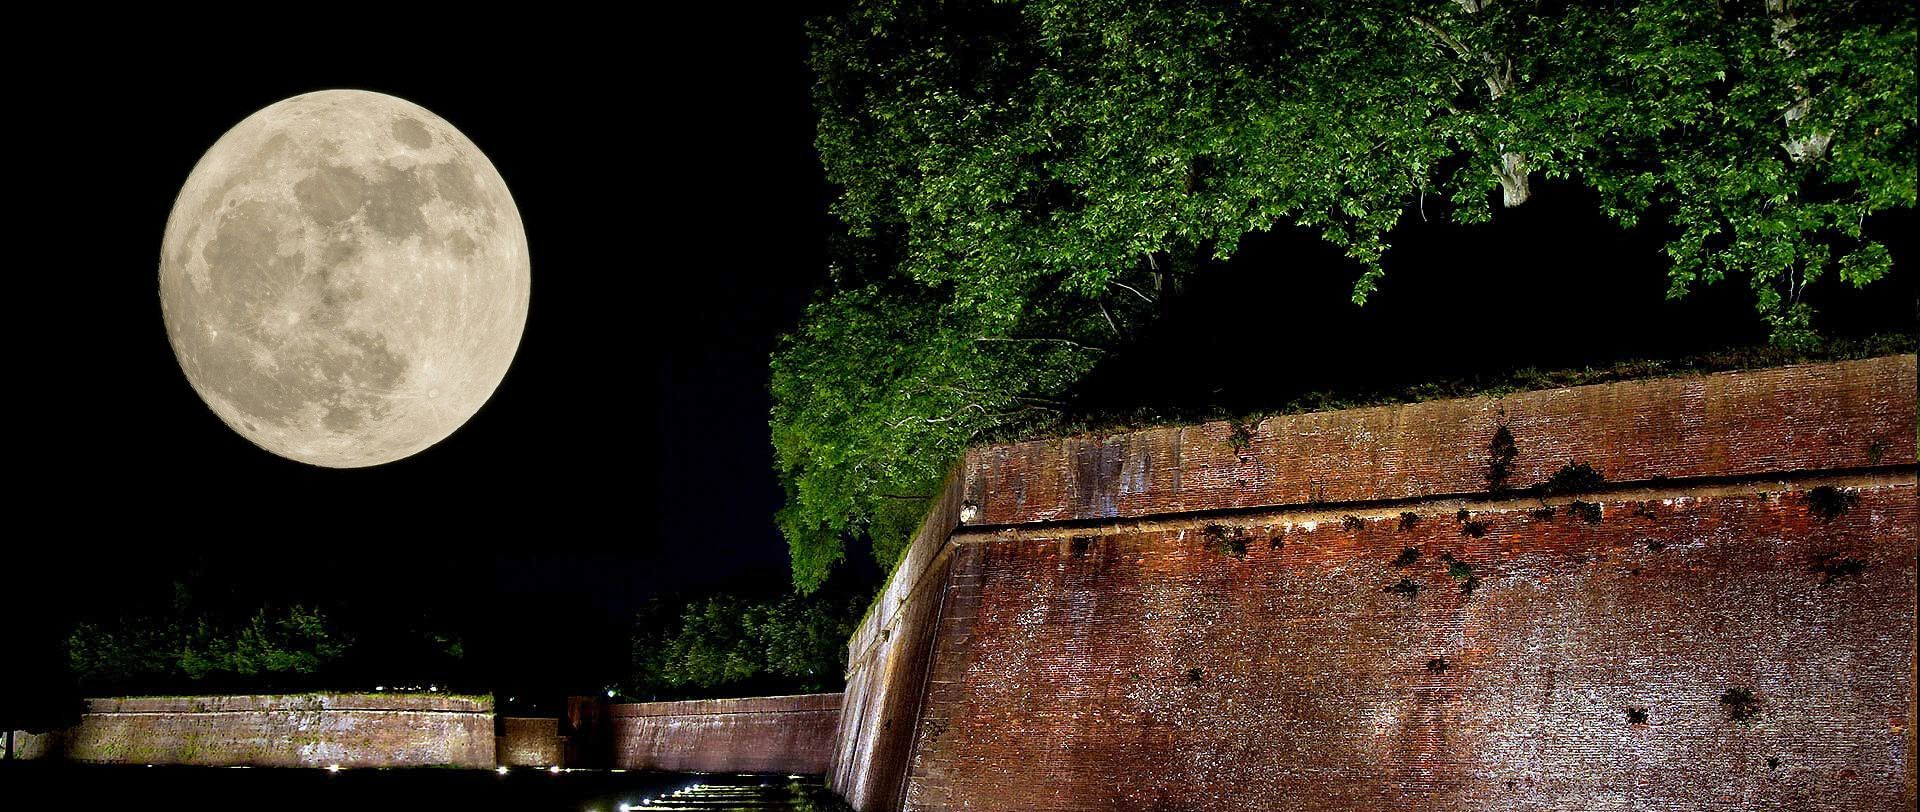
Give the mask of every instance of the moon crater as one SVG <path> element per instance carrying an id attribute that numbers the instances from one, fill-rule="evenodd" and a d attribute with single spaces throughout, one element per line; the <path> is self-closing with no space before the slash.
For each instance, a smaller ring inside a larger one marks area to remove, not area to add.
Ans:
<path id="1" fill-rule="evenodd" d="M 331 468 L 376 465 L 416 453 L 451 434 L 482 406 L 504 377 L 524 328 L 531 280 L 521 217 L 498 173 L 482 153 L 451 125 L 423 108 L 393 97 L 360 91 L 324 91 L 287 99 L 251 115 L 223 136 L 197 164 L 179 194 L 166 228 L 160 272 L 161 302 L 170 342 L 190 383 L 215 414 L 241 435 L 276 455 Z"/>

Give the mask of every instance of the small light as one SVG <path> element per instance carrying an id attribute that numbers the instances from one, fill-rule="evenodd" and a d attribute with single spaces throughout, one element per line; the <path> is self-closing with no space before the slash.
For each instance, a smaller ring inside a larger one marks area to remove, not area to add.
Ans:
<path id="1" fill-rule="evenodd" d="M 634 808 L 630 804 L 623 802 L 618 805 L 619 812 L 630 812 Z"/>
<path id="2" fill-rule="evenodd" d="M 503 765 L 496 767 L 496 773 L 503 776 L 507 774 L 509 769 L 508 767 Z"/>
<path id="3" fill-rule="evenodd" d="M 383 691 L 385 690 L 385 686 L 376 686 L 374 691 Z"/>
<path id="4" fill-rule="evenodd" d="M 615 768 L 610 771 L 613 773 L 624 773 L 628 770 L 621 768 Z"/>
<path id="5" fill-rule="evenodd" d="M 561 773 L 562 769 L 559 765 L 554 765 L 549 767 L 549 773 L 557 775 Z"/>
<path id="6" fill-rule="evenodd" d="M 614 690 L 607 690 L 605 695 L 609 698 L 613 698 L 616 693 Z"/>
<path id="7" fill-rule="evenodd" d="M 341 766 L 336 763 L 330 765 L 325 769 L 331 773 L 337 773 L 341 770 Z"/>

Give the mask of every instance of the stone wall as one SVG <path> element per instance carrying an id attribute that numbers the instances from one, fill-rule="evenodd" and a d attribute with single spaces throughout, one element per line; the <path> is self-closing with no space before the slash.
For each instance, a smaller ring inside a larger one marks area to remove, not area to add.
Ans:
<path id="1" fill-rule="evenodd" d="M 828 785 L 860 809 L 897 809 L 904 788 L 908 754 L 919 713 L 939 599 L 947 584 L 951 553 L 945 542 L 963 510 L 961 491 L 964 481 L 958 474 L 948 479 L 939 499 L 851 639 L 844 700 L 828 774 Z"/>
<path id="2" fill-rule="evenodd" d="M 842 702 L 842 694 L 806 695 L 612 705 L 610 712 L 614 768 L 702 772 L 820 774 L 826 772 Z"/>
<path id="3" fill-rule="evenodd" d="M 61 735 L 59 731 L 47 733 L 31 733 L 24 731 L 14 731 L 12 757 L 19 760 L 34 760 L 46 758 L 57 757 L 61 743 Z M 0 748 L 4 748 L 6 744 L 4 736 L 0 736 Z M 6 756 L 4 749 L 0 749 L 0 757 Z"/>
<path id="4" fill-rule="evenodd" d="M 1566 809 L 1911 808 L 1914 799 L 1915 359 L 1898 357 L 1280 417 L 1241 427 L 1227 422 L 975 448 L 961 467 L 957 510 L 938 509 L 889 585 L 885 621 L 870 620 L 850 643 L 849 715 L 879 725 L 842 723 L 833 784 L 860 809 Z"/>
<path id="5" fill-rule="evenodd" d="M 491 698 L 436 695 L 307 694 L 91 699 L 79 725 L 52 736 L 42 755 L 92 763 L 296 767 L 393 767 L 440 766 L 488 768 L 495 762 Z"/>
<path id="6" fill-rule="evenodd" d="M 565 738 L 559 734 L 559 719 L 550 717 L 501 717 L 502 733 L 498 740 L 497 755 L 500 765 L 514 767 L 539 767 L 566 766 L 565 753 Z"/>

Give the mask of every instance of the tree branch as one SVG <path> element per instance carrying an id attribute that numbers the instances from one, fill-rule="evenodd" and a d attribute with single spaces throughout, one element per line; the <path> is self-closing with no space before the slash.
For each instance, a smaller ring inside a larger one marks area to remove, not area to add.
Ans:
<path id="1" fill-rule="evenodd" d="M 1460 42 L 1439 26 L 1437 22 L 1427 16 L 1415 14 L 1408 17 L 1409 21 L 1426 30 L 1448 47 L 1460 58 L 1464 61 L 1473 61 L 1474 54 Z"/>
<path id="2" fill-rule="evenodd" d="M 1512 87 L 1512 59 L 1506 59 L 1503 73 L 1500 61 L 1491 54 L 1472 50 L 1445 30 L 1432 18 L 1416 14 L 1408 17 L 1409 21 L 1432 35 L 1466 63 L 1479 65 L 1481 77 L 1488 88 L 1491 101 L 1497 102 L 1510 92 Z M 1519 206 L 1531 198 L 1527 154 L 1487 144 L 1500 154 L 1500 163 L 1493 170 L 1503 194 L 1503 204 L 1509 208 Z M 1461 0 L 1462 7 L 1469 13 L 1479 12 L 1485 5 L 1475 0 Z M 1476 133 L 1479 140 L 1485 143 L 1486 139 Z"/>
<path id="3" fill-rule="evenodd" d="M 1110 280 L 1110 283 L 1130 292 L 1144 301 L 1149 304 L 1157 304 L 1157 301 L 1147 296 L 1140 291 L 1124 283 Z"/>

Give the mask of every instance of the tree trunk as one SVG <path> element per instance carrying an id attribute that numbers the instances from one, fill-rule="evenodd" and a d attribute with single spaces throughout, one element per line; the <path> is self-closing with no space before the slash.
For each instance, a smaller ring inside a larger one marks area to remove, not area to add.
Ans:
<path id="1" fill-rule="evenodd" d="M 1490 103 L 1498 103 L 1512 89 L 1512 64 L 1510 59 L 1500 60 L 1495 54 L 1474 50 L 1450 34 L 1436 20 L 1417 14 L 1408 18 L 1411 22 L 1430 33 L 1464 62 L 1478 66 L 1489 93 Z M 1521 205 L 1531 197 L 1527 161 L 1525 153 L 1502 149 L 1500 165 L 1493 170 L 1503 191 L 1503 204 L 1509 208 Z M 1478 14 L 1491 0 L 1457 0 L 1467 14 Z"/>
<path id="2" fill-rule="evenodd" d="M 10 727 L 6 732 L 5 761 L 13 761 L 15 758 L 15 733 Z"/>
<path id="3" fill-rule="evenodd" d="M 1812 131 L 1802 138 L 1794 138 L 1791 133 L 1795 123 L 1809 114 L 1812 102 L 1808 89 L 1804 84 L 1796 83 L 1792 89 L 1795 99 L 1787 106 L 1782 117 L 1789 134 L 1781 145 L 1795 163 L 1802 163 L 1819 159 L 1825 155 L 1831 140 L 1830 132 Z M 1773 40 L 1775 45 L 1790 58 L 1797 53 L 1791 36 L 1798 23 L 1797 14 L 1792 10 L 1790 0 L 1766 0 L 1765 7 L 1773 22 Z"/>
<path id="4" fill-rule="evenodd" d="M 1503 202 L 1506 207 L 1516 207 L 1526 202 L 1530 197 L 1529 173 L 1525 155 L 1517 152 L 1503 152 L 1501 156 L 1501 164 L 1495 171 L 1503 192 Z"/>

